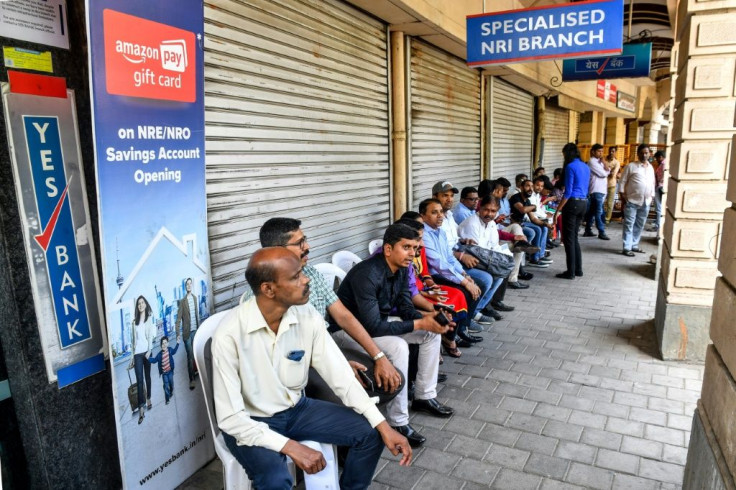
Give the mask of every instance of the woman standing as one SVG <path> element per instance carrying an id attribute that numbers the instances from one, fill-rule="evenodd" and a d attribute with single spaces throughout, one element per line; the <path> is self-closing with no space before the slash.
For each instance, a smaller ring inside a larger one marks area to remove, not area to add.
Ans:
<path id="1" fill-rule="evenodd" d="M 582 261 L 582 255 L 578 240 L 578 231 L 586 211 L 590 172 L 589 167 L 581 161 L 579 151 L 575 143 L 568 143 L 563 147 L 564 167 L 563 176 L 565 189 L 562 199 L 555 212 L 554 221 L 556 222 L 558 214 L 562 212 L 562 239 L 565 249 L 567 270 L 556 275 L 557 278 L 570 279 L 583 276 Z"/>
<path id="2" fill-rule="evenodd" d="M 151 409 L 151 377 L 150 373 L 151 367 L 150 363 L 148 359 L 151 355 L 156 334 L 156 330 L 152 320 L 152 310 L 147 300 L 141 295 L 136 299 L 135 317 L 132 327 L 132 345 L 134 356 L 130 367 L 134 366 L 137 385 L 137 389 L 139 416 L 138 424 L 141 424 L 144 418 L 144 408 Z"/>

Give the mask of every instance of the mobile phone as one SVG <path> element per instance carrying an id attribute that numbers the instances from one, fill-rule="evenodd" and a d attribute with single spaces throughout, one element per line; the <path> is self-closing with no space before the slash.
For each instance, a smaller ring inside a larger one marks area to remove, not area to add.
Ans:
<path id="1" fill-rule="evenodd" d="M 362 381 L 365 386 L 366 391 L 375 391 L 373 381 L 369 376 L 366 371 L 360 370 L 358 370 L 358 374 Z"/>
<path id="2" fill-rule="evenodd" d="M 445 316 L 442 311 L 439 311 L 434 317 L 435 321 L 441 325 L 442 326 L 446 326 L 450 323 L 448 319 Z"/>
<path id="3" fill-rule="evenodd" d="M 439 303 L 438 304 L 434 304 L 433 306 L 436 311 L 444 311 L 454 316 L 458 313 L 450 306 Z"/>

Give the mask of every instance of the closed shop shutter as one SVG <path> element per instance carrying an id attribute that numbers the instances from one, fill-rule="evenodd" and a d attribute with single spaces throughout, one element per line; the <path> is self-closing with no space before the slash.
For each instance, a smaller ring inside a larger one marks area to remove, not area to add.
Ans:
<path id="1" fill-rule="evenodd" d="M 414 39 L 411 43 L 410 125 L 410 179 L 412 191 L 411 209 L 415 209 L 423 199 L 430 197 L 433 184 L 439 180 L 449 180 L 459 189 L 465 186 L 477 186 L 480 180 L 481 146 L 480 74 L 455 57 Z"/>
<path id="2" fill-rule="evenodd" d="M 387 34 L 385 25 L 338 0 L 225 0 L 205 3 L 205 83 L 208 219 L 215 307 L 229 307 L 245 289 L 244 272 L 247 258 L 259 247 L 258 229 L 269 217 L 286 216 L 302 220 L 311 248 L 310 263 L 328 261 L 332 253 L 345 248 L 365 257 L 369 240 L 381 236 L 388 222 L 390 203 Z"/>
<path id="3" fill-rule="evenodd" d="M 569 138 L 570 142 L 573 142 L 577 144 L 579 135 L 580 117 L 580 113 L 575 111 L 571 111 L 572 117 L 570 123 L 570 129 Z"/>
<path id="4" fill-rule="evenodd" d="M 545 109 L 544 117 L 545 121 L 544 136 L 544 150 L 542 162 L 542 166 L 546 168 L 547 174 L 551 176 L 554 168 L 562 167 L 563 161 L 561 153 L 562 149 L 569 141 L 569 129 L 570 123 L 569 110 L 547 105 Z"/>
<path id="5" fill-rule="evenodd" d="M 515 176 L 519 173 L 530 173 L 533 159 L 534 117 L 534 100 L 532 95 L 497 77 L 491 77 L 489 81 L 490 85 L 490 95 L 491 121 L 489 126 L 490 132 L 488 142 L 490 146 L 490 172 L 492 180 L 505 176 L 513 185 Z"/>

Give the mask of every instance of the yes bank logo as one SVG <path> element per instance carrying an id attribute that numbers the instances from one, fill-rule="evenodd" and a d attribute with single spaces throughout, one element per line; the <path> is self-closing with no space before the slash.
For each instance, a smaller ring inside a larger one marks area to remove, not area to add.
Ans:
<path id="1" fill-rule="evenodd" d="M 196 101 L 196 46 L 194 33 L 168 25 L 155 22 L 108 9 L 103 14 L 105 49 L 105 67 L 106 85 L 108 93 L 118 95 L 189 102 Z"/>

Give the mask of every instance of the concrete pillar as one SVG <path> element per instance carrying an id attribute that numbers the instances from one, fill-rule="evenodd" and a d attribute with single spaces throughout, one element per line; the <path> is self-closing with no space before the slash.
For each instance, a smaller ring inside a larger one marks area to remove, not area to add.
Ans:
<path id="1" fill-rule="evenodd" d="M 605 125 L 605 136 L 603 144 L 610 145 L 622 145 L 626 143 L 626 127 L 623 118 L 607 118 Z"/>
<path id="2" fill-rule="evenodd" d="M 659 140 L 659 133 L 661 128 L 661 124 L 649 123 L 643 126 L 643 139 L 640 143 L 646 143 L 652 145 L 658 144 Z"/>
<path id="3" fill-rule="evenodd" d="M 581 145 L 591 145 L 596 143 L 600 143 L 603 139 L 605 119 L 603 113 L 598 111 L 592 111 L 581 114 L 579 132 L 579 139 L 578 143 Z"/>
<path id="4" fill-rule="evenodd" d="M 727 206 L 726 195 L 728 159 L 732 137 L 735 131 L 736 91 L 734 84 L 736 68 L 736 48 L 732 33 L 736 31 L 736 14 L 722 10 L 726 3 L 736 8 L 736 0 L 721 2 L 700 2 L 696 0 L 683 0 L 678 18 L 679 53 L 677 63 L 677 80 L 672 104 L 674 117 L 671 130 L 670 177 L 667 187 L 666 212 L 663 235 L 664 243 L 655 319 L 659 345 L 663 358 L 702 360 L 705 356 L 717 270 L 720 237 L 725 231 L 723 227 L 723 211 Z M 733 242 L 723 241 L 728 245 L 728 258 L 732 257 Z"/>
<path id="5" fill-rule="evenodd" d="M 406 39 L 404 33 L 399 31 L 393 31 L 390 38 L 391 46 L 391 70 L 392 122 L 392 160 L 393 212 L 393 219 L 398 219 L 408 208 L 409 184 L 408 185 L 407 132 L 406 86 Z"/>
<path id="6" fill-rule="evenodd" d="M 640 142 L 638 134 L 639 134 L 639 125 L 637 121 L 632 121 L 627 125 L 626 144 L 636 144 Z"/>

